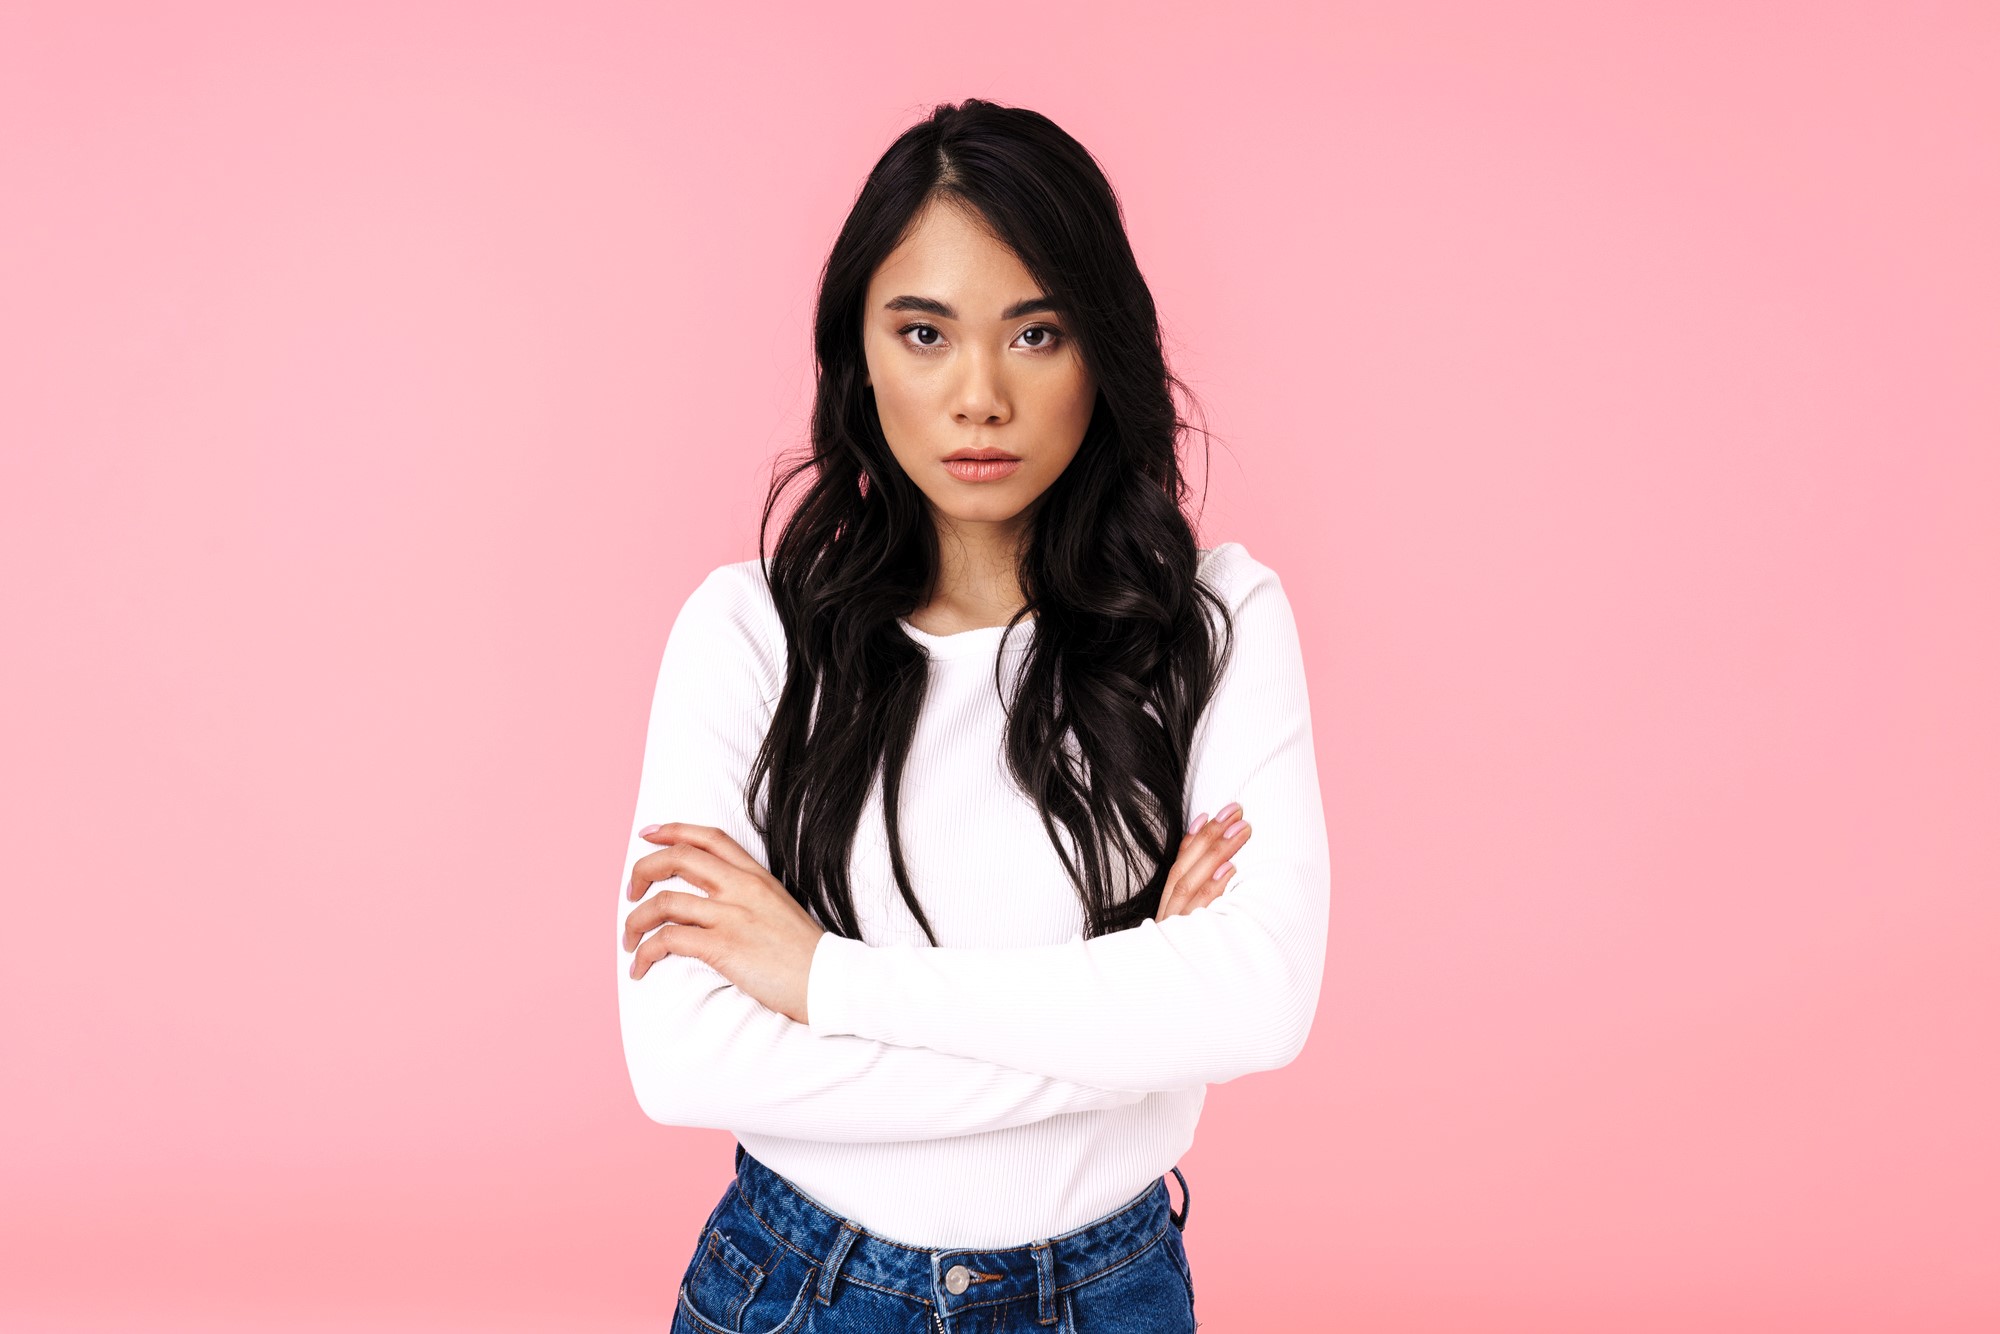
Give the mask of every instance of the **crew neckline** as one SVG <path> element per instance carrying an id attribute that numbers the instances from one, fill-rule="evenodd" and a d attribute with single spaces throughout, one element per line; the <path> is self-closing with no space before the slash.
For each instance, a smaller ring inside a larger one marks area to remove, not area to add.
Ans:
<path id="1" fill-rule="evenodd" d="M 924 647 L 932 659 L 958 658 L 976 655 L 985 656 L 996 652 L 1000 638 L 1008 628 L 1005 624 L 981 627 L 942 635 L 922 630 L 900 615 L 896 620 L 905 633 Z M 1019 623 L 1016 634 L 1007 641 L 1008 652 L 1024 651 L 1039 616 L 1030 616 Z M 1217 552 L 1236 543 L 1224 542 L 1211 547 L 1198 547 L 1198 568 L 1204 575 L 1211 557 Z"/>
<path id="2" fill-rule="evenodd" d="M 1006 624 L 978 627 L 948 634 L 937 634 L 923 630 L 901 616 L 896 619 L 906 634 L 924 646 L 933 658 L 952 658 L 994 652 L 1007 628 Z M 1015 626 L 1015 633 L 1008 641 L 1009 652 L 1026 647 L 1028 633 L 1032 631 L 1038 617 L 1029 616 Z"/>

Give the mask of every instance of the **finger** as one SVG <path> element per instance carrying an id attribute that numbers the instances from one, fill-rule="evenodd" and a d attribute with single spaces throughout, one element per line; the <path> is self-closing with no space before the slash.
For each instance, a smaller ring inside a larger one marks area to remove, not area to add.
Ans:
<path id="1" fill-rule="evenodd" d="M 704 957 L 706 935 L 698 926 L 670 923 L 655 931 L 636 952 L 630 971 L 634 979 L 643 977 L 652 965 L 669 954 L 698 958 Z"/>
<path id="2" fill-rule="evenodd" d="M 1183 911 L 1189 913 L 1206 906 L 1221 898 L 1233 882 L 1237 869 L 1232 863 L 1226 864 L 1222 878 L 1207 881 L 1204 887 L 1191 895 Z"/>
<path id="3" fill-rule="evenodd" d="M 635 900 L 644 896 L 648 884 L 677 876 L 707 892 L 712 897 L 724 895 L 738 867 L 693 844 L 677 844 L 636 859 L 628 882 L 627 897 Z"/>
<path id="4" fill-rule="evenodd" d="M 1247 842 L 1253 831 L 1248 822 L 1243 822 L 1237 833 L 1217 839 L 1202 855 L 1190 870 L 1191 892 L 1199 892 L 1209 888 L 1233 872 L 1233 859 Z"/>
<path id="5" fill-rule="evenodd" d="M 1184 910 L 1192 880 L 1183 869 L 1170 873 L 1168 881 L 1163 891 L 1160 907 L 1156 915 L 1156 920 L 1163 921 L 1167 918 L 1179 914 Z"/>
<path id="6" fill-rule="evenodd" d="M 1237 869 L 1232 862 L 1226 862 L 1220 869 L 1220 879 L 1212 873 L 1186 877 L 1176 902 L 1175 915 L 1186 915 L 1212 903 L 1221 897 L 1233 882 Z"/>
<path id="7" fill-rule="evenodd" d="M 686 823 L 665 823 L 639 836 L 650 842 L 697 847 L 736 867 L 765 869 L 759 861 L 728 834 L 717 827 Z"/>
<path id="8" fill-rule="evenodd" d="M 710 900 L 686 891 L 668 890 L 649 898 L 627 915 L 623 935 L 623 947 L 629 951 L 636 949 L 645 933 L 669 922 L 705 927 L 714 926 L 720 919 L 722 908 Z"/>
<path id="9" fill-rule="evenodd" d="M 1161 920 L 1182 910 L 1188 893 L 1193 884 L 1188 875 L 1190 868 L 1218 837 L 1219 827 L 1205 812 L 1196 816 L 1181 844 L 1179 853 L 1169 872 L 1157 918 Z"/>
<path id="10" fill-rule="evenodd" d="M 1193 854 L 1210 819 L 1205 812 L 1197 815 L 1178 845 L 1175 861 L 1170 868 L 1163 889 L 1160 904 L 1154 920 L 1163 920 L 1177 911 L 1177 898 L 1182 872 Z"/>
<path id="11" fill-rule="evenodd" d="M 1246 843 L 1253 829 L 1239 809 L 1219 816 L 1212 823 L 1215 829 L 1214 838 L 1202 852 L 1201 857 L 1207 862 L 1210 874 L 1231 857 Z"/>
<path id="12" fill-rule="evenodd" d="M 1174 912 L 1186 912 L 1199 905 L 1195 900 L 1213 885 L 1216 874 L 1246 843 L 1252 831 L 1247 822 L 1232 817 L 1209 822 L 1197 837 L 1198 845 L 1175 867 Z M 1222 831 L 1232 828 L 1237 832 L 1226 836 Z"/>
<path id="13" fill-rule="evenodd" d="M 1226 856 L 1216 856 L 1216 849 L 1224 840 L 1221 833 L 1235 825 L 1234 806 L 1229 806 L 1213 820 L 1205 820 L 1194 834 L 1194 846 L 1190 846 L 1182 864 L 1182 870 L 1191 870 L 1204 859 L 1210 871 L 1226 861 Z"/>

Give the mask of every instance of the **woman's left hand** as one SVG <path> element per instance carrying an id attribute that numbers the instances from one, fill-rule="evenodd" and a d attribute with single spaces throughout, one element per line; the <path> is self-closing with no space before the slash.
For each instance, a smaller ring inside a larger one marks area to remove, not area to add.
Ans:
<path id="1" fill-rule="evenodd" d="M 640 835 L 665 847 L 634 862 L 627 898 L 645 900 L 625 918 L 624 949 L 636 951 L 630 974 L 638 979 L 660 958 L 669 953 L 701 959 L 758 1002 L 800 1023 L 807 1023 L 807 983 L 814 949 L 824 930 L 765 868 L 726 833 L 715 827 L 668 823 Z M 671 889 L 645 897 L 651 884 L 676 876 L 706 892 L 707 897 Z"/>

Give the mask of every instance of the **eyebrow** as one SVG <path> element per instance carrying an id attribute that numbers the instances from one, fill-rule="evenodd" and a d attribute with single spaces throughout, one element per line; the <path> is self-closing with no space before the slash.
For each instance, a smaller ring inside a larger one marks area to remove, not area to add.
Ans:
<path id="1" fill-rule="evenodd" d="M 899 295 L 885 302 L 884 310 L 917 311 L 955 320 L 958 316 L 954 308 L 947 303 L 931 298 L 913 295 Z M 1059 306 L 1049 297 L 1038 295 L 1016 303 L 1002 312 L 1000 319 L 1008 320 L 1027 314 L 1041 311 L 1056 312 Z"/>

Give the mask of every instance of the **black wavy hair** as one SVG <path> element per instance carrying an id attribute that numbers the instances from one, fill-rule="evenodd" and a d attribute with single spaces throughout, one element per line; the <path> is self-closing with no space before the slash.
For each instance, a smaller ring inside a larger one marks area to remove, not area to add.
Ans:
<path id="1" fill-rule="evenodd" d="M 1167 366 L 1154 301 L 1136 263 L 1114 191 L 1094 157 L 1049 118 L 1030 110 L 972 98 L 940 106 L 897 138 L 868 174 L 821 273 L 814 327 L 817 380 L 808 451 L 774 472 L 759 531 L 759 557 L 787 638 L 787 677 L 746 787 L 747 812 L 765 842 L 770 871 L 829 931 L 860 939 L 847 873 L 860 813 L 879 769 L 891 864 L 901 895 L 933 946 L 938 941 L 909 881 L 898 830 L 898 791 L 927 686 L 929 654 L 896 623 L 928 601 L 940 557 L 930 504 L 889 450 L 866 376 L 862 342 L 865 294 L 874 273 L 933 199 L 969 205 L 1012 250 L 1056 305 L 1099 388 L 1078 454 L 1032 507 L 1016 571 L 1026 602 L 1003 630 L 1003 642 L 1030 613 L 1037 624 L 1006 717 L 1005 758 L 1080 892 L 1091 937 L 1132 926 L 1155 913 L 1179 844 L 1191 739 L 1235 637 L 1226 603 L 1197 580 L 1198 554 L 1177 447 L 1185 430 L 1173 395 L 1193 396 Z M 770 551 L 766 541 L 780 496 L 801 476 L 809 483 Z M 768 780 L 767 815 L 758 816 L 755 793 Z"/>

